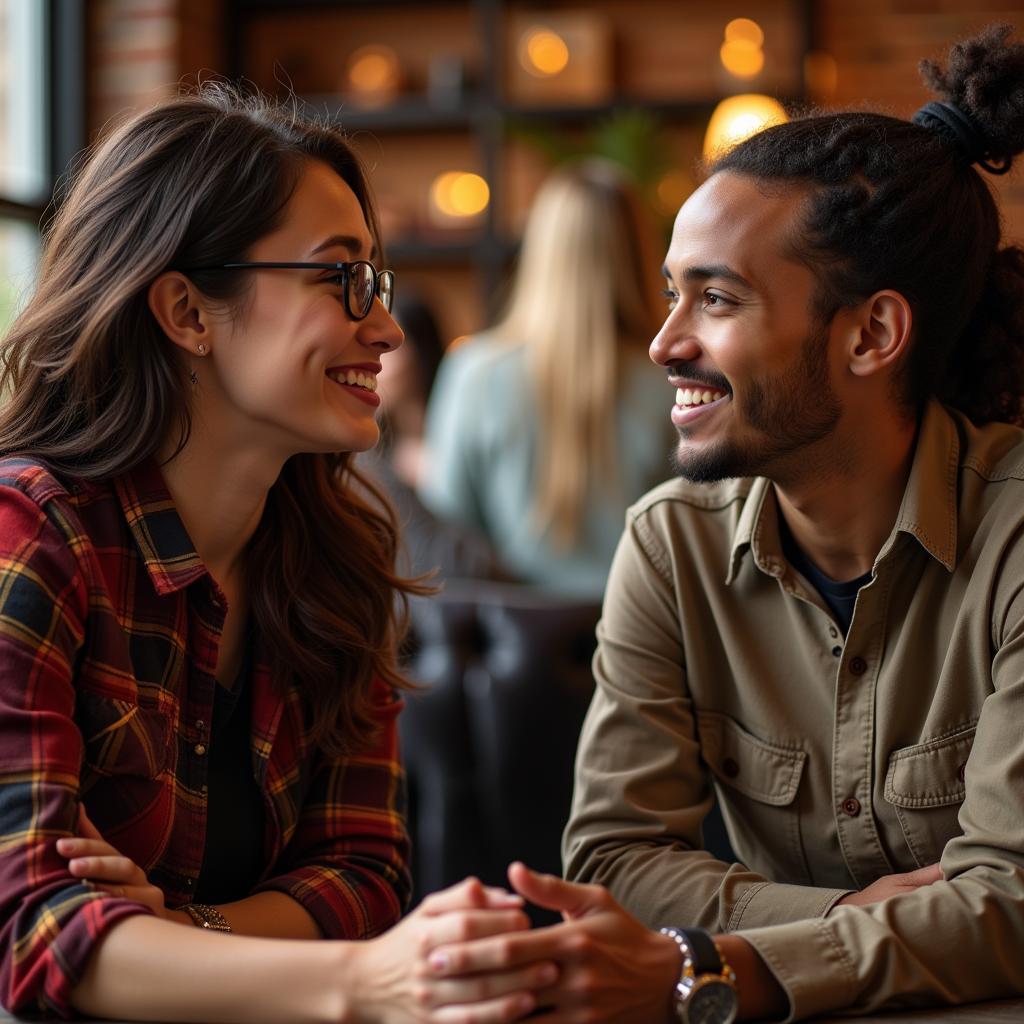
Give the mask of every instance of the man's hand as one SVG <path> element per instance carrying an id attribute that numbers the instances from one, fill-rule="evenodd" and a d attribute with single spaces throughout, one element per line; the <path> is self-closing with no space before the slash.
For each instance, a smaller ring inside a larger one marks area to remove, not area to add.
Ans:
<path id="1" fill-rule="evenodd" d="M 439 977 L 509 969 L 533 963 L 554 962 L 559 968 L 557 980 L 536 993 L 539 1010 L 532 1016 L 549 1024 L 569 1024 L 576 1021 L 614 1021 L 620 1024 L 654 1024 L 670 1020 L 673 991 L 681 970 L 681 956 L 674 940 L 647 929 L 622 909 L 602 886 L 568 883 L 554 876 L 536 874 L 521 864 L 513 864 L 508 871 L 512 887 L 531 903 L 563 913 L 564 924 L 467 943 L 438 947 L 429 961 Z"/>
<path id="2" fill-rule="evenodd" d="M 899 873 L 883 876 L 860 891 L 844 896 L 834 904 L 832 908 L 844 905 L 864 906 L 880 902 L 892 896 L 913 891 L 941 880 L 943 876 L 940 865 L 936 863 L 907 873 Z"/>
<path id="3" fill-rule="evenodd" d="M 146 905 L 160 918 L 191 926 L 191 920 L 185 913 L 168 909 L 165 905 L 164 894 L 159 888 L 151 884 L 142 868 L 126 857 L 105 840 L 87 816 L 84 806 L 80 804 L 78 825 L 79 837 L 57 839 L 57 852 L 68 858 L 70 874 L 89 882 L 96 888 L 116 896 L 123 897 Z"/>

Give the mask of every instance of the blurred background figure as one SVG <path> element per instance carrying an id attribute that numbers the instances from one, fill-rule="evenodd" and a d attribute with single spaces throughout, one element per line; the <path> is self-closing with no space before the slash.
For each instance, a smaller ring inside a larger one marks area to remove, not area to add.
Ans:
<path id="1" fill-rule="evenodd" d="M 470 577 L 505 580 L 510 578 L 486 536 L 476 529 L 437 518 L 422 505 L 415 488 L 422 473 L 424 454 L 424 431 L 427 402 L 444 350 L 436 320 L 428 304 L 412 290 L 397 295 L 392 313 L 404 332 L 406 342 L 393 354 L 398 358 L 383 361 L 378 383 L 381 405 L 381 441 L 377 447 L 359 456 L 359 464 L 379 486 L 395 508 L 402 531 L 402 571 L 414 576 L 436 571 L 439 578 Z"/>
<path id="2" fill-rule="evenodd" d="M 627 506 L 669 474 L 665 376 L 650 364 L 646 349 L 658 325 L 651 290 L 658 277 L 657 262 L 635 198 L 617 167 L 605 160 L 589 159 L 555 170 L 539 192 L 528 219 L 507 311 L 497 325 L 459 347 L 443 362 L 430 403 L 427 425 L 427 461 L 419 489 L 426 505 L 438 515 L 484 533 L 517 577 L 549 590 L 582 597 L 601 595 Z"/>

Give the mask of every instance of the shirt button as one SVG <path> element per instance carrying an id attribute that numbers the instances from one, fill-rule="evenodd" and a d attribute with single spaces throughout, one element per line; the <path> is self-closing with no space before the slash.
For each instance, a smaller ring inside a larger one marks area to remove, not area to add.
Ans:
<path id="1" fill-rule="evenodd" d="M 861 809 L 861 805 L 858 799 L 851 797 L 843 801 L 842 808 L 843 812 L 848 816 L 852 818 L 857 817 L 860 813 Z"/>
<path id="2" fill-rule="evenodd" d="M 861 656 L 856 656 L 851 659 L 849 666 L 850 672 L 854 675 L 859 676 L 865 673 L 868 667 L 866 662 Z"/>
<path id="3" fill-rule="evenodd" d="M 838 645 L 833 647 L 831 652 L 834 657 L 839 658 L 842 654 L 842 647 Z"/>
<path id="4" fill-rule="evenodd" d="M 195 728 L 198 732 L 202 732 L 205 726 L 205 721 L 200 719 L 195 722 Z"/>
<path id="5" fill-rule="evenodd" d="M 205 755 L 207 749 L 205 745 L 201 743 L 197 743 L 194 747 L 194 751 L 196 755 L 201 756 Z"/>
<path id="6" fill-rule="evenodd" d="M 738 776 L 740 769 L 738 764 L 733 758 L 727 758 L 723 760 L 721 767 L 722 773 L 728 778 L 732 779 Z"/>

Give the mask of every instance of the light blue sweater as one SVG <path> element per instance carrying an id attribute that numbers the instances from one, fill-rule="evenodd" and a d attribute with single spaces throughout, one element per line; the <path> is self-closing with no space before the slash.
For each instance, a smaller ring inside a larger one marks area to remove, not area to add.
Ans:
<path id="1" fill-rule="evenodd" d="M 586 598 L 601 597 L 628 506 L 671 473 L 669 457 L 675 433 L 668 416 L 675 396 L 662 370 L 652 364 L 642 349 L 628 355 L 623 364 L 618 406 L 610 412 L 616 422 L 618 487 L 611 491 L 594 480 L 578 541 L 573 550 L 561 551 L 535 529 L 531 517 L 535 460 L 542 441 L 523 348 L 482 336 L 469 341 L 444 360 L 433 389 L 428 412 L 427 434 L 430 468 L 421 489 L 422 500 L 436 514 L 486 532 L 506 566 L 524 580 L 553 591 Z"/>

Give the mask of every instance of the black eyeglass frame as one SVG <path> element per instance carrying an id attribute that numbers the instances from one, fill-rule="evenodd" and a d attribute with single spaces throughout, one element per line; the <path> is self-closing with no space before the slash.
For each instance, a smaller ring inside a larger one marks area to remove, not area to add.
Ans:
<path id="1" fill-rule="evenodd" d="M 368 260 L 357 260 L 345 262 L 234 262 L 211 266 L 200 266 L 185 268 L 183 272 L 241 269 L 287 269 L 332 270 L 340 272 L 342 276 L 342 296 L 347 315 L 354 321 L 364 320 L 372 310 L 374 299 L 379 299 L 387 312 L 390 313 L 393 305 L 395 276 L 392 270 L 379 270 Z M 351 268 L 361 264 L 370 268 L 373 284 L 370 293 L 370 299 L 363 310 L 358 313 L 351 308 L 350 297 Z M 387 288 L 382 287 L 382 282 L 386 282 Z"/>

